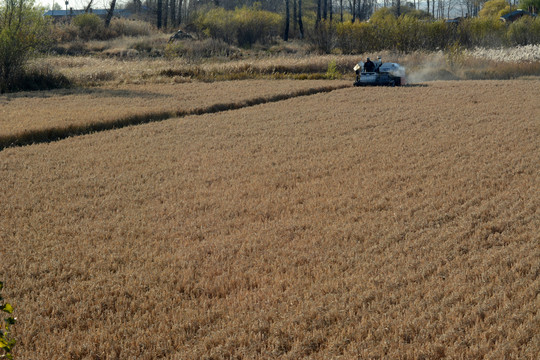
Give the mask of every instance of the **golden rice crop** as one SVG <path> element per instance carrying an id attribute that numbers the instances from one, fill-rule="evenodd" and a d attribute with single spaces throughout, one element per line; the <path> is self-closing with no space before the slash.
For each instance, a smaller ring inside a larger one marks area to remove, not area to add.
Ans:
<path id="1" fill-rule="evenodd" d="M 0 151 L 0 278 L 6 282 L 4 297 L 13 304 L 19 321 L 14 329 L 19 340 L 14 353 L 20 359 L 201 359 L 250 358 L 375 359 L 508 358 L 535 359 L 540 350 L 540 249 L 539 244 L 540 212 L 540 110 L 537 100 L 539 80 L 438 82 L 408 88 L 350 88 L 227 112 L 187 117 L 72 138 L 50 143 Z"/>
<path id="2" fill-rule="evenodd" d="M 145 83 L 152 82 L 156 83 L 171 82 L 170 77 L 161 75 L 168 72 L 184 73 L 190 76 L 210 81 L 218 75 L 242 73 L 252 74 L 255 79 L 262 74 L 285 73 L 326 73 L 329 63 L 335 62 L 339 70 L 344 73 L 350 73 L 351 78 L 354 74 L 352 68 L 359 60 L 361 56 L 329 55 L 320 56 L 274 56 L 240 59 L 212 60 L 194 63 L 182 58 L 167 59 L 161 58 L 136 59 L 83 57 L 69 57 L 61 56 L 44 58 L 40 61 L 60 72 L 73 82 L 79 84 L 110 82 L 115 83 Z M 181 77 L 178 77 L 175 81 L 187 81 Z M 388 62 L 391 58 L 385 58 Z"/>
<path id="3" fill-rule="evenodd" d="M 386 51 L 373 54 L 345 55 L 318 55 L 308 56 L 296 55 L 264 56 L 258 55 L 235 59 L 212 59 L 200 62 L 191 62 L 183 58 L 166 59 L 160 58 L 139 59 L 82 57 L 49 57 L 40 60 L 40 65 L 55 69 L 74 83 L 86 86 L 90 84 L 100 85 L 104 83 L 125 84 L 186 82 L 197 80 L 212 82 L 226 80 L 254 79 L 309 78 L 323 77 L 330 64 L 335 64 L 337 70 L 344 79 L 350 80 L 354 78 L 353 68 L 355 64 L 369 56 L 373 57 L 381 55 L 384 62 L 397 62 L 406 67 L 413 81 L 425 81 L 459 79 L 513 79 L 525 76 L 539 76 L 539 63 L 533 59 L 527 62 L 515 61 L 501 62 L 494 58 L 489 60 L 470 52 L 460 52 L 458 48 L 456 53 L 439 51 L 435 52 L 416 52 L 408 54 L 398 54 Z"/>
<path id="4" fill-rule="evenodd" d="M 320 91 L 351 84 L 344 81 L 320 81 L 316 80 L 300 81 L 283 80 L 279 81 L 238 81 L 211 83 L 157 84 L 107 86 L 90 89 L 59 90 L 41 93 L 34 92 L 0 95 L 0 146 L 21 142 L 38 141 L 52 137 L 52 134 L 66 134 L 97 130 L 108 125 L 124 125 L 132 123 L 143 122 L 147 119 L 161 119 L 194 112 L 212 112 L 214 107 L 233 108 L 258 100 L 260 102 L 271 101 L 277 96 L 297 96 L 305 93 Z"/>

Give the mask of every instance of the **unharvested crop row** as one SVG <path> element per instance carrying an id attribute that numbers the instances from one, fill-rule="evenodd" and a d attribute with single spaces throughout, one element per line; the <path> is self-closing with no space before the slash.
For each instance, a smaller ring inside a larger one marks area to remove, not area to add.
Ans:
<path id="1" fill-rule="evenodd" d="M 540 173 L 538 81 L 434 82 L 424 87 L 394 88 L 351 88 L 223 113 L 176 119 L 0 152 L 0 238 L 4 249 L 0 254 L 0 276 L 7 284 L 3 295 L 16 308 L 17 357 L 38 359 L 91 358 L 113 359 L 298 358 L 534 358 L 540 351 L 539 277 Z"/>
<path id="2" fill-rule="evenodd" d="M 241 81 L 232 82 L 182 84 L 140 85 L 127 85 L 116 87 L 104 87 L 92 89 L 53 91 L 46 93 L 24 93 L 0 97 L 0 149 L 7 146 L 35 142 L 41 142 L 89 132 L 166 119 L 172 117 L 221 111 L 330 90 L 349 85 L 349 82 L 329 81 Z"/>
<path id="3" fill-rule="evenodd" d="M 127 61 L 123 59 L 75 57 L 49 57 L 43 62 L 68 78 L 72 83 L 85 85 L 109 83 L 113 84 L 136 83 L 183 83 L 198 80 L 212 82 L 227 80 L 254 79 L 310 79 L 314 77 L 327 77 L 330 64 L 335 66 L 336 75 L 341 74 L 343 79 L 354 80 L 353 66 L 359 61 L 369 57 L 381 56 L 384 62 L 397 62 L 405 66 L 413 81 L 464 79 L 475 80 L 488 79 L 514 79 L 523 76 L 535 76 L 539 74 L 539 63 L 532 58 L 524 62 L 523 52 L 535 51 L 524 47 L 506 50 L 511 56 L 496 59 L 485 55 L 490 51 L 480 49 L 462 52 L 463 48 L 456 47 L 444 52 L 416 52 L 407 54 L 395 53 L 387 51 L 354 55 L 337 55 L 303 56 L 297 55 L 241 59 L 229 61 L 212 61 L 201 63 L 191 63 L 181 58 L 168 60 L 158 59 L 150 59 L 134 61 Z M 415 76 L 419 72 L 424 75 L 419 78 Z"/>
<path id="4" fill-rule="evenodd" d="M 87 84 L 107 82 L 124 83 L 170 82 L 172 77 L 172 81 L 179 82 L 186 82 L 193 78 L 208 81 L 213 81 L 217 78 L 224 78 L 228 75 L 232 78 L 245 74 L 250 75 L 254 78 L 260 78 L 264 75 L 297 74 L 324 74 L 328 69 L 328 65 L 333 61 L 337 64 L 338 70 L 344 73 L 349 72 L 354 75 L 352 68 L 358 61 L 361 56 L 339 56 L 329 55 L 313 56 L 292 55 L 288 56 L 270 56 L 258 58 L 249 58 L 224 61 L 218 59 L 213 61 L 194 63 L 181 58 L 168 59 L 156 58 L 130 60 L 114 58 L 66 57 L 49 57 L 44 60 L 46 64 L 62 73 L 73 83 L 87 85 Z"/>

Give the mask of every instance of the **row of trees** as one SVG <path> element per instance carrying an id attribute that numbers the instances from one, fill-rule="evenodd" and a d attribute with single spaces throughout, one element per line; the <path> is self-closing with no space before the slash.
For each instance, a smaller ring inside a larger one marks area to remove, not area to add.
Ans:
<path id="1" fill-rule="evenodd" d="M 510 11 L 510 5 L 504 0 L 491 0 L 485 4 L 478 17 L 462 19 L 460 23 L 447 23 L 443 20 L 437 20 L 427 11 L 417 10 L 413 4 L 401 7 L 394 6 L 380 9 L 371 14 L 369 22 L 359 22 L 353 13 L 344 12 L 342 21 L 342 14 L 333 12 L 332 4 L 323 0 L 317 0 L 316 6 L 304 15 L 301 9 L 302 0 L 282 0 L 285 4 L 285 15 L 268 10 L 270 3 L 266 4 L 266 9 L 259 3 L 232 9 L 230 3 L 226 6 L 218 6 L 207 4 L 196 11 L 192 10 L 189 20 L 184 27 L 210 38 L 221 40 L 227 44 L 248 47 L 256 43 L 268 44 L 280 35 L 285 41 L 290 37 L 307 38 L 319 51 L 328 52 L 338 49 L 343 52 L 350 53 L 384 49 L 393 49 L 401 51 L 428 50 L 440 49 L 457 42 L 463 46 L 501 46 L 536 42 L 535 27 L 537 22 L 521 22 L 530 32 L 529 36 L 515 35 L 526 30 L 517 31 L 517 26 L 508 26 L 497 19 L 504 13 Z M 84 39 L 97 38 L 107 39 L 108 32 L 95 25 L 94 21 L 101 21 L 97 16 L 88 14 L 76 17 L 72 23 L 80 27 L 79 36 L 85 35 Z M 367 7 L 371 5 L 364 0 L 351 0 L 355 3 Z M 176 12 L 173 18 L 177 21 L 180 13 Z M 86 25 L 95 31 L 85 31 Z M 99 38 L 96 34 L 106 34 Z M 320 3 L 320 12 L 316 11 Z"/>
<path id="2" fill-rule="evenodd" d="M 343 53 L 353 54 L 387 50 L 406 52 L 422 50 L 434 51 L 447 49 L 457 46 L 461 48 L 515 46 L 540 43 L 540 20 L 535 20 L 531 18 L 524 18 L 508 26 L 494 18 L 472 18 L 464 20 L 458 25 L 449 25 L 442 20 L 428 22 L 406 15 L 398 18 L 392 17 L 382 17 L 368 23 L 340 23 L 336 25 L 327 24 L 313 37 L 314 43 L 321 52 L 329 52 L 338 47 Z"/>
<path id="3" fill-rule="evenodd" d="M 217 7 L 227 10 L 244 7 L 256 7 L 261 10 L 282 14 L 291 21 L 287 22 L 295 29 L 302 27 L 302 13 L 313 14 L 317 25 L 323 20 L 336 20 L 340 22 L 351 21 L 364 21 L 370 18 L 373 13 L 383 7 L 394 7 L 397 17 L 412 10 L 419 10 L 431 15 L 434 19 L 457 17 L 477 17 L 487 0 L 355 0 L 268 0 L 264 1 L 248 0 L 133 0 L 126 6 L 135 11 L 149 10 L 154 17 L 158 28 L 178 27 L 182 23 L 189 22 L 198 12 L 207 10 L 212 7 Z M 519 7 L 526 9 L 537 10 L 540 6 L 540 0 L 508 0 L 508 7 L 515 9 Z M 111 0 L 112 7 L 116 0 Z"/>
<path id="4" fill-rule="evenodd" d="M 364 52 L 374 50 L 389 49 L 401 51 L 429 50 L 442 49 L 451 44 L 457 43 L 465 47 L 483 46 L 488 47 L 511 45 L 520 45 L 540 42 L 538 37 L 540 21 L 531 18 L 509 25 L 500 21 L 499 17 L 510 10 L 510 6 L 503 0 L 492 0 L 486 4 L 479 17 L 462 19 L 456 23 L 447 23 L 442 19 L 436 20 L 427 11 L 417 10 L 412 6 L 383 8 L 371 14 L 369 22 L 353 21 L 353 16 L 349 12 L 342 22 L 341 17 L 331 16 L 332 12 L 324 12 L 324 2 L 321 13 L 310 11 L 303 20 L 300 11 L 290 19 L 290 9 L 286 6 L 284 17 L 258 7 L 229 10 L 219 7 L 215 7 L 200 13 L 192 22 L 194 28 L 210 37 L 221 39 L 227 43 L 242 46 L 249 46 L 257 42 L 265 43 L 283 31 L 283 39 L 287 41 L 292 28 L 292 35 L 302 38 L 306 35 L 307 39 L 321 52 L 330 52 L 337 48 L 346 53 Z M 307 31 L 303 29 L 305 23 Z"/>
<path id="5" fill-rule="evenodd" d="M 478 15 L 486 0 L 414 0 L 410 1 L 394 0 L 382 0 L 382 2 L 375 0 L 269 0 L 262 2 L 251 0 L 144 0 L 132 0 L 126 6 L 133 11 L 143 15 L 149 20 L 154 17 L 158 29 L 177 28 L 182 24 L 189 23 L 198 18 L 200 13 L 216 8 L 229 11 L 239 8 L 252 8 L 284 15 L 283 39 L 287 41 L 290 35 L 291 25 L 293 34 L 300 38 L 305 37 L 303 14 L 304 10 L 315 17 L 315 29 L 323 21 L 355 22 L 368 20 L 379 7 L 392 8 L 394 13 L 398 17 L 405 14 L 413 15 L 419 18 L 430 19 L 450 18 L 452 14 L 467 17 Z M 533 11 L 540 7 L 540 0 L 520 0 L 520 5 Z M 116 5 L 116 0 L 111 0 L 107 17 L 105 21 L 105 27 L 109 26 L 112 15 Z M 503 6 L 505 12 L 512 11 L 512 6 L 517 9 L 516 0 L 509 0 L 508 4 Z M 506 0 L 490 0 L 483 10 L 490 8 L 491 3 L 497 2 L 506 4 Z M 87 0 L 86 10 L 93 6 L 94 0 Z M 501 8 L 499 4 L 491 6 Z"/>

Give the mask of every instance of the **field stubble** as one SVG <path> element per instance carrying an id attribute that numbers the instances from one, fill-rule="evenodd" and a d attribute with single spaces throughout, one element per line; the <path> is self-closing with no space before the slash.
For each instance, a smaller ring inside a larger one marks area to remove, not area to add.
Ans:
<path id="1" fill-rule="evenodd" d="M 0 152 L 0 236 L 5 247 L 0 255 L 0 277 L 7 281 L 4 295 L 14 306 L 18 315 L 16 356 L 35 359 L 92 358 L 114 359 L 309 358 L 535 358 L 540 351 L 539 275 L 540 171 L 538 81 L 435 82 L 421 88 L 352 88 L 223 113 L 176 119 Z"/>

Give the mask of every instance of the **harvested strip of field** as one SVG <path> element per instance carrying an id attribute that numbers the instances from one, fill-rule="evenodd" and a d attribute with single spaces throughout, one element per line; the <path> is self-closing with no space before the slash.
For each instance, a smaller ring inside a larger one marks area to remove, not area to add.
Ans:
<path id="1" fill-rule="evenodd" d="M 352 85 L 346 81 L 237 81 L 213 83 L 170 84 L 150 85 L 128 85 L 90 89 L 66 90 L 41 93 L 24 93 L 0 96 L 0 148 L 14 144 L 23 144 L 46 141 L 51 139 L 116 127 L 165 119 L 179 115 L 221 111 L 329 90 Z"/>
<path id="2" fill-rule="evenodd" d="M 427 87 L 391 88 L 352 88 L 228 112 L 165 121 L 22 148 L 7 149 L 0 153 L 0 236 L 2 243 L 0 277 L 7 284 L 3 296 L 14 305 L 19 322 L 14 328 L 19 341 L 15 354 L 22 359 L 99 358 L 103 359 L 304 358 L 515 358 L 534 359 L 540 351 L 540 238 L 540 109 L 537 98 L 540 81 L 431 82 Z"/>

